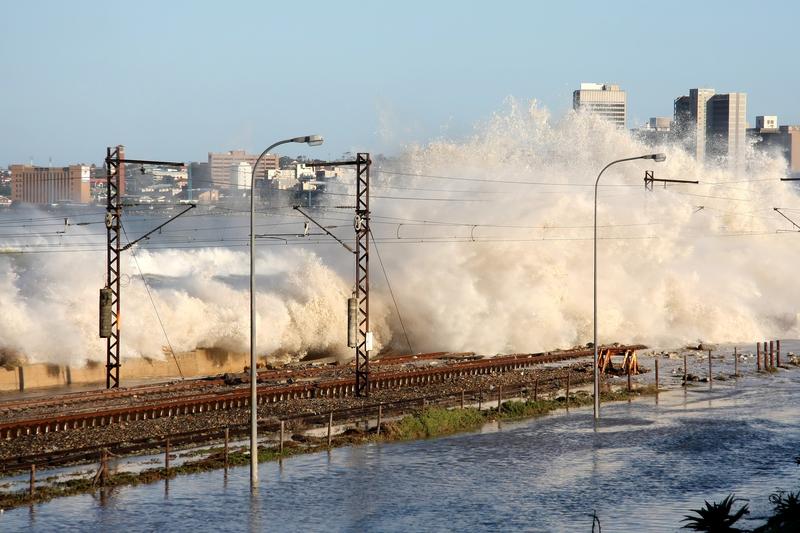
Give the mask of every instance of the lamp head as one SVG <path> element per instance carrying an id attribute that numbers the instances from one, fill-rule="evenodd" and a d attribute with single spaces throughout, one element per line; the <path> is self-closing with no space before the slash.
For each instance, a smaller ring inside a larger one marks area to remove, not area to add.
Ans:
<path id="1" fill-rule="evenodd" d="M 657 153 L 655 154 L 650 154 L 643 156 L 642 155 L 642 159 L 652 159 L 656 162 L 664 162 L 666 159 L 666 155 L 663 153 Z"/>
<path id="2" fill-rule="evenodd" d="M 305 143 L 311 146 L 318 146 L 323 144 L 323 137 L 318 135 L 312 135 L 308 136 L 304 136 L 298 137 L 291 139 L 292 142 L 301 143 Z"/>

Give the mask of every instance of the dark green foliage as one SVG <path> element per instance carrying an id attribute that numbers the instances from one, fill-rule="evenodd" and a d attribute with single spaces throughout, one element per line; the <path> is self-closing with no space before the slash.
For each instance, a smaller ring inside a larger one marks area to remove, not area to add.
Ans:
<path id="1" fill-rule="evenodd" d="M 406 440 L 433 437 L 477 428 L 486 422 L 484 413 L 475 409 L 450 410 L 442 408 L 433 407 L 405 417 L 396 422 L 390 423 L 385 425 L 384 433 L 385 437 L 391 440 Z"/>
<path id="2" fill-rule="evenodd" d="M 560 404 L 553 400 L 542 400 L 534 401 L 530 400 L 525 402 L 517 401 L 507 401 L 502 404 L 499 413 L 502 418 L 523 418 L 543 415 L 561 406 Z"/>
<path id="3" fill-rule="evenodd" d="M 732 526 L 746 514 L 749 514 L 748 504 L 744 504 L 741 508 L 734 512 L 733 507 L 737 501 L 745 501 L 739 498 L 735 498 L 734 494 L 731 494 L 719 503 L 710 503 L 705 500 L 705 507 L 691 511 L 696 515 L 686 515 L 683 521 L 688 523 L 682 527 L 688 529 L 710 533 L 739 532 L 744 531 Z"/>
<path id="4" fill-rule="evenodd" d="M 763 533 L 792 532 L 800 531 L 800 491 L 795 493 L 780 491 L 770 495 L 770 501 L 773 505 L 773 516 L 769 518 L 766 524 L 754 530 L 754 532 Z"/>

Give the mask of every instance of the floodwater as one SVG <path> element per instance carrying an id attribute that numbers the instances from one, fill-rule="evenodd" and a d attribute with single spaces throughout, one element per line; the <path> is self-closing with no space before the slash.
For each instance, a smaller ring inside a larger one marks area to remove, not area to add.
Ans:
<path id="1" fill-rule="evenodd" d="M 753 359 L 740 364 L 747 375 L 739 379 L 694 385 L 684 390 L 670 376 L 677 361 L 662 359 L 662 382 L 674 388 L 655 397 L 603 405 L 601 422 L 594 427 L 591 408 L 574 409 L 538 419 L 484 426 L 482 431 L 416 442 L 373 444 L 290 458 L 281 463 L 261 464 L 261 489 L 251 498 L 247 467 L 231 470 L 226 481 L 221 471 L 181 477 L 162 483 L 60 499 L 30 507 L 8 510 L 0 516 L 0 531 L 191 531 L 195 533 L 223 531 L 592 531 L 592 514 L 595 510 L 605 532 L 678 531 L 684 515 L 707 500 L 720 500 L 730 492 L 749 500 L 751 512 L 744 526 L 759 525 L 770 508 L 767 497 L 774 489 L 800 489 L 800 468 L 793 459 L 800 453 L 800 425 L 794 404 L 800 390 L 800 369 L 782 370 L 773 375 L 755 375 Z M 731 357 L 714 362 L 716 375 L 733 369 Z M 696 358 L 689 370 L 701 376 L 708 360 Z"/>

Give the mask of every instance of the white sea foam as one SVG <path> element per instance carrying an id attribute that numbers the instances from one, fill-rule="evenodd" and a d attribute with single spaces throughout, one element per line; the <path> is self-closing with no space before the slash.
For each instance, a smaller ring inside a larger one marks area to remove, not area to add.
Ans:
<path id="1" fill-rule="evenodd" d="M 441 140 L 404 149 L 398 157 L 376 163 L 373 173 L 373 229 L 414 351 L 471 350 L 485 353 L 534 351 L 589 342 L 592 335 L 592 185 L 600 169 L 611 160 L 656 151 L 666 152 L 667 162 L 639 161 L 616 165 L 604 174 L 599 200 L 599 341 L 642 342 L 663 345 L 697 341 L 738 341 L 799 336 L 795 266 L 800 258 L 796 235 L 775 231 L 790 226 L 771 208 L 799 206 L 792 186 L 779 180 L 786 173 L 783 159 L 749 153 L 747 171 L 699 164 L 676 146 L 649 148 L 593 117 L 570 113 L 556 121 L 534 104 L 528 110 L 511 102 L 506 110 L 477 127 L 466 141 Z M 105 342 L 97 337 L 97 289 L 103 284 L 104 252 L 0 255 L 0 348 L 39 361 L 64 362 L 103 358 Z M 298 357 L 311 352 L 347 357 L 345 301 L 352 289 L 352 263 L 342 263 L 342 250 L 328 245 L 305 249 L 266 245 L 258 253 L 258 345 L 260 353 Z M 245 351 L 249 343 L 248 249 L 138 249 L 139 265 L 152 284 L 152 295 L 175 351 L 212 346 Z M 134 260 L 126 255 L 122 269 L 128 273 L 122 313 L 123 357 L 162 357 L 165 342 Z M 373 253 L 371 321 L 379 345 L 405 347 L 405 339 Z M 641 182 L 646 169 L 655 170 L 656 177 L 697 180 L 703 183 L 645 190 Z M 454 199 L 459 201 L 401 200 L 381 196 Z M 353 191 L 350 177 L 330 191 Z M 431 176 L 474 178 L 487 181 L 437 179 Z M 335 231 L 351 239 L 353 230 L 341 227 Z M 13 248 L 14 238 L 5 238 L 3 245 Z M 512 180 L 547 184 L 510 184 Z"/>

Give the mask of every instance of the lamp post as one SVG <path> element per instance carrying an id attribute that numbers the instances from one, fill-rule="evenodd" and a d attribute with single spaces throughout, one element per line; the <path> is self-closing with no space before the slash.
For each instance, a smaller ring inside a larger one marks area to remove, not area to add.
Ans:
<path id="1" fill-rule="evenodd" d="M 255 490 L 258 486 L 257 422 L 257 368 L 256 345 L 256 322 L 255 317 L 256 313 L 255 266 L 255 230 L 254 226 L 255 212 L 255 196 L 254 191 L 256 170 L 263 157 L 270 151 L 279 145 L 291 143 L 305 143 L 311 146 L 320 146 L 323 142 L 323 138 L 318 135 L 311 135 L 282 140 L 271 145 L 262 152 L 257 159 L 251 173 L 250 194 L 251 205 L 250 216 L 250 393 L 251 428 L 250 443 L 250 473 L 251 489 Z"/>
<path id="2" fill-rule="evenodd" d="M 657 162 L 662 162 L 666 160 L 666 155 L 662 153 L 658 153 L 620 159 L 613 161 L 605 166 L 598 175 L 595 183 L 594 192 L 594 235 L 593 242 L 594 246 L 593 251 L 593 327 L 594 331 L 593 338 L 594 355 L 593 359 L 594 375 L 593 391 L 594 409 L 594 419 L 597 420 L 600 416 L 600 392 L 598 359 L 597 318 L 597 201 L 598 185 L 601 177 L 605 170 L 615 164 L 622 162 L 643 159 L 651 159 Z"/>

